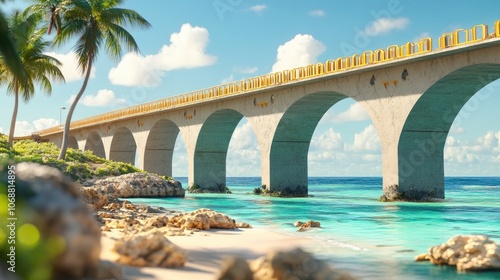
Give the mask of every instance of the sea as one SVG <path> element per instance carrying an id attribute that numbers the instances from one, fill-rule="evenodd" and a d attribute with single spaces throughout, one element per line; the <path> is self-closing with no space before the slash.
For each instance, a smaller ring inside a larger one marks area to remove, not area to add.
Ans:
<path id="1" fill-rule="evenodd" d="M 376 201 L 382 193 L 382 179 L 375 177 L 317 177 L 309 178 L 309 197 L 301 198 L 278 198 L 253 195 L 253 189 L 260 186 L 262 180 L 257 177 L 229 177 L 226 182 L 233 194 L 186 194 L 186 198 L 166 198 L 130 199 L 135 203 L 141 203 L 183 211 L 191 211 L 201 208 L 207 208 L 224 213 L 239 221 L 246 222 L 254 226 L 280 233 L 314 239 L 316 245 L 306 249 L 322 259 L 329 261 L 333 267 L 347 271 L 359 279 L 450 279 L 473 280 L 500 279 L 500 272 L 458 273 L 455 267 L 438 266 L 425 262 L 415 262 L 414 257 L 421 253 L 427 252 L 429 247 L 443 243 L 455 235 L 484 234 L 500 244 L 500 177 L 450 177 L 445 179 L 445 201 L 428 203 L 393 202 L 387 203 Z M 321 228 L 299 233 L 293 225 L 294 221 L 319 220 Z M 188 178 L 176 178 L 186 187 Z"/>

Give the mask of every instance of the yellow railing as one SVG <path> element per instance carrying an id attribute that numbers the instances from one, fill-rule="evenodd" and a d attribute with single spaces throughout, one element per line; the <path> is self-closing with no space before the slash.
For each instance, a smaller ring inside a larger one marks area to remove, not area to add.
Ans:
<path id="1" fill-rule="evenodd" d="M 427 37 L 415 42 L 409 42 L 403 45 L 392 45 L 384 49 L 378 49 L 374 51 L 365 51 L 361 55 L 355 54 L 351 56 L 328 60 L 324 63 L 319 63 L 250 78 L 188 93 L 142 104 L 110 112 L 76 121 L 71 124 L 71 129 L 92 125 L 154 112 L 218 98 L 234 94 L 243 93 L 293 82 L 367 66 L 428 53 L 433 51 L 432 39 Z M 479 42 L 494 37 L 500 37 L 500 20 L 497 20 L 494 25 L 495 32 L 489 34 L 487 25 L 481 24 L 468 29 L 458 29 L 452 32 L 445 33 L 439 37 L 437 51 L 457 46 Z M 62 131 L 60 126 L 46 129 L 35 133 L 42 136 Z"/>

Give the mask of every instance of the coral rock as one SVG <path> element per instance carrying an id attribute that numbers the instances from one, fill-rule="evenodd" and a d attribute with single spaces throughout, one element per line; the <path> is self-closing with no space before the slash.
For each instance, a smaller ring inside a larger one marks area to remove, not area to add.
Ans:
<path id="1" fill-rule="evenodd" d="M 237 224 L 236 222 L 236 227 L 239 228 L 251 228 L 253 227 L 249 224 L 244 222 L 238 222 Z"/>
<path id="2" fill-rule="evenodd" d="M 171 225 L 183 229 L 192 230 L 190 229 L 208 230 L 212 228 L 227 229 L 235 229 L 236 225 L 235 221 L 226 215 L 214 211 L 209 209 L 200 209 L 190 213 L 181 214 L 171 217 L 169 223 Z"/>
<path id="3" fill-rule="evenodd" d="M 172 268 L 184 266 L 186 259 L 185 255 L 160 232 L 155 232 L 144 235 L 138 235 L 127 236 L 122 240 L 116 242 L 114 248 L 114 249 L 120 256 L 117 262 L 122 264 L 142 267 L 146 266 Z"/>
<path id="4" fill-rule="evenodd" d="M 500 270 L 500 246 L 484 235 L 476 235 L 464 236 L 458 235 L 448 240 L 447 242 L 440 245 L 431 247 L 425 257 L 432 263 L 438 265 L 447 265 L 456 266 L 458 271 L 475 271 L 496 270 Z M 420 260 L 424 259 L 421 254 L 415 259 Z"/>
<path id="5" fill-rule="evenodd" d="M 216 279 L 219 280 L 254 280 L 252 271 L 248 263 L 244 259 L 240 258 L 229 258 L 224 261 L 222 265 L 222 269 Z"/>
<path id="6" fill-rule="evenodd" d="M 25 222 L 33 224 L 39 231 L 41 240 L 63 240 L 61 251 L 49 265 L 52 266 L 53 279 L 72 279 L 95 275 L 99 263 L 101 230 L 97 222 L 85 203 L 81 198 L 79 190 L 80 185 L 66 177 L 56 169 L 32 163 L 19 163 L 16 167 L 16 183 L 17 193 L 16 200 L 23 201 L 22 207 L 16 207 L 17 215 L 23 218 Z M 4 174 L 0 174 L 1 179 Z M 22 194 L 30 194 L 25 196 Z"/>
<path id="7" fill-rule="evenodd" d="M 99 179 L 92 183 L 92 186 L 83 188 L 82 192 L 86 189 L 94 189 L 99 192 L 102 191 L 108 195 L 117 198 L 146 197 L 185 197 L 185 192 L 180 182 L 172 180 L 165 180 L 153 174 L 133 173 L 124 175 Z"/>
<path id="8" fill-rule="evenodd" d="M 166 216 L 159 216 L 147 220 L 146 223 L 147 226 L 150 226 L 158 228 L 162 227 L 166 227 L 168 224 L 168 217 Z"/>
<path id="9" fill-rule="evenodd" d="M 303 225 L 305 223 L 300 222 L 302 221 L 297 221 L 296 223 L 295 221 L 293 225 L 296 227 L 299 227 Z"/>
<path id="10" fill-rule="evenodd" d="M 304 231 L 310 228 L 316 227 L 319 228 L 321 223 L 317 222 L 310 220 L 309 220 L 305 223 L 303 223 L 299 221 L 294 223 L 294 226 L 299 227 L 298 231 Z"/>
<path id="11" fill-rule="evenodd" d="M 265 257 L 256 260 L 250 263 L 250 267 L 254 273 L 253 278 L 255 280 L 268 280 L 291 279 L 304 279 L 327 280 L 354 280 L 351 276 L 343 272 L 335 270 L 329 266 L 326 262 L 317 259 L 312 255 L 300 249 L 295 249 L 288 252 L 274 252 L 269 254 Z"/>
<path id="12" fill-rule="evenodd" d="M 103 209 L 101 208 L 109 203 L 109 201 L 107 193 L 103 190 L 94 188 L 89 188 L 81 187 L 80 190 L 81 196 L 84 201 L 88 204 L 92 205 L 94 209 L 94 210 L 98 210 Z"/>

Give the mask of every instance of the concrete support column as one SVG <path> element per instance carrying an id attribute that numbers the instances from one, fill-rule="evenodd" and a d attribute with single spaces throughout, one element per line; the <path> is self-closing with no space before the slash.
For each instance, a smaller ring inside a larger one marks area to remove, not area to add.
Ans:
<path id="1" fill-rule="evenodd" d="M 145 169 L 145 155 L 147 140 L 148 135 L 148 131 L 141 131 L 137 132 L 134 132 L 133 135 L 136 145 L 136 152 L 134 152 L 134 162 L 135 160 L 135 153 L 137 153 L 137 162 L 135 162 L 136 167 L 140 168 L 140 169 L 148 171 L 149 170 Z M 160 175 L 164 175 L 165 174 L 160 174 L 156 172 L 152 172 Z"/>
<path id="2" fill-rule="evenodd" d="M 273 143 L 273 152 L 270 158 L 272 164 L 270 170 L 270 181 L 268 190 L 272 192 L 282 191 L 294 196 L 307 196 L 308 192 L 308 165 L 307 158 L 309 146 L 309 141 L 282 141 Z"/>
<path id="3" fill-rule="evenodd" d="M 444 199 L 444 172 L 443 151 L 448 131 L 407 131 L 402 136 L 400 140 L 399 151 L 399 192 L 405 199 L 412 200 L 418 200 L 422 198 L 437 198 Z"/>
<path id="4" fill-rule="evenodd" d="M 207 189 L 223 190 L 226 186 L 226 157 L 227 153 L 220 151 L 197 151 L 194 158 L 194 173 L 193 184 L 202 188 Z"/>

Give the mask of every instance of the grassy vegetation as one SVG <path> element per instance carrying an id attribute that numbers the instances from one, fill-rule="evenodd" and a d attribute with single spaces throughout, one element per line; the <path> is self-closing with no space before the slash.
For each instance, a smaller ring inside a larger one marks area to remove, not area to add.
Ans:
<path id="1" fill-rule="evenodd" d="M 132 165 L 127 163 L 110 161 L 96 156 L 90 151 L 86 151 L 76 150 L 69 148 L 67 152 L 66 160 L 57 160 L 59 153 L 59 149 L 52 143 L 40 143 L 30 140 L 25 140 L 19 141 L 14 144 L 13 149 L 9 149 L 8 144 L 8 140 L 6 135 L 0 134 L 0 164 L 8 160 L 16 162 L 34 162 L 54 167 L 58 169 L 66 175 L 77 181 L 82 181 L 93 178 L 108 176 L 114 176 L 137 172 L 147 173 L 139 169 Z M 168 180 L 173 178 L 164 178 Z"/>

